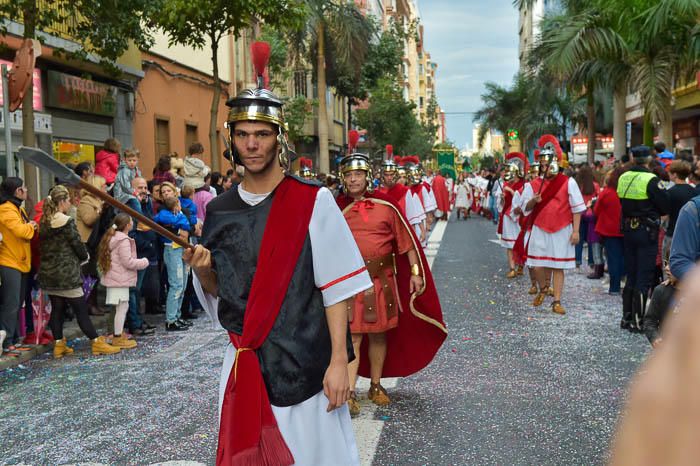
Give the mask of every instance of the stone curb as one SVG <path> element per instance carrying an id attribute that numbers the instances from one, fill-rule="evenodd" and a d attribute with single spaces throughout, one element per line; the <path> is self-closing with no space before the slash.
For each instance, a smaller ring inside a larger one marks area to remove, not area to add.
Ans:
<path id="1" fill-rule="evenodd" d="M 16 367 L 42 354 L 49 352 L 53 350 L 53 344 L 47 345 L 32 345 L 31 351 L 24 351 L 18 358 L 8 357 L 0 357 L 0 371 Z M 67 340 L 71 340 L 83 336 L 82 332 L 77 325 L 77 321 L 67 323 L 64 327 L 64 336 Z M 103 328 L 107 326 L 109 315 L 109 312 L 103 316 L 89 316 L 96 328 Z"/>

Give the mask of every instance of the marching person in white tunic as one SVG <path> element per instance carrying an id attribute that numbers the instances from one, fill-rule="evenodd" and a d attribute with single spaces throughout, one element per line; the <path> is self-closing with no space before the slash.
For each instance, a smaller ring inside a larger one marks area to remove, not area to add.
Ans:
<path id="1" fill-rule="evenodd" d="M 498 230 L 502 247 L 506 249 L 509 271 L 505 277 L 511 279 L 523 274 L 523 268 L 522 264 L 516 264 L 513 253 L 513 249 L 520 232 L 520 216 L 518 207 L 522 204 L 520 199 L 524 186 L 524 180 L 525 174 L 529 169 L 529 163 L 527 158 L 522 152 L 509 153 L 506 157 L 505 182 L 503 189 L 503 204 L 499 217 Z"/>
<path id="2" fill-rule="evenodd" d="M 456 192 L 455 207 L 458 220 L 461 215 L 465 220 L 469 218 L 469 213 L 472 202 L 472 189 L 467 180 L 467 173 L 463 170 L 458 177 L 458 181 L 456 185 Z"/>
<path id="3" fill-rule="evenodd" d="M 353 236 L 330 191 L 316 183 L 289 176 L 289 154 L 281 100 L 263 87 L 264 60 L 254 58 L 259 88 L 246 90 L 229 101 L 228 126 L 233 143 L 228 155 L 234 164 L 245 166 L 246 176 L 239 186 L 219 196 L 208 205 L 201 244 L 183 255 L 195 272 L 197 293 L 205 309 L 228 331 L 230 343 L 226 348 L 220 382 L 220 426 L 216 465 L 359 465 L 359 460 L 347 404 L 350 391 L 347 366 L 354 357 L 348 330 L 346 300 L 373 286 Z M 254 43 L 252 52 L 269 56 L 269 44 Z"/>
<path id="4" fill-rule="evenodd" d="M 578 232 L 581 214 L 587 209 L 576 181 L 558 172 L 562 154 L 558 142 L 554 136 L 546 135 L 540 138 L 539 145 L 543 148 L 539 155 L 539 162 L 544 178 L 535 178 L 523 192 L 523 201 L 525 212 L 532 216 L 530 223 L 532 227 L 528 242 L 525 247 L 528 266 L 535 267 L 539 291 L 533 302 L 536 307 L 542 305 L 547 295 L 546 276 L 551 270 L 554 292 L 554 299 L 552 303 L 552 311 L 558 314 L 566 314 L 561 302 L 564 280 L 564 270 L 575 268 L 575 252 L 574 247 L 580 240 Z"/>

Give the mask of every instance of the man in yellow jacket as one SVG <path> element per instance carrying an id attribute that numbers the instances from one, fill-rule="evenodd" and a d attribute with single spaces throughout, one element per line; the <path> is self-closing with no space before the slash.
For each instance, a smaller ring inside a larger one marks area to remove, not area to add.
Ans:
<path id="1" fill-rule="evenodd" d="M 15 356 L 19 354 L 16 345 L 18 341 L 18 314 L 25 292 L 27 277 L 31 267 L 31 257 L 30 242 L 34 235 L 37 227 L 36 223 L 30 220 L 22 205 L 27 197 L 27 189 L 22 179 L 14 177 L 8 177 L 0 185 L 0 273 L 2 300 L 2 304 L 0 308 L 0 329 L 6 331 L 6 339 L 3 343 L 3 355 Z"/>

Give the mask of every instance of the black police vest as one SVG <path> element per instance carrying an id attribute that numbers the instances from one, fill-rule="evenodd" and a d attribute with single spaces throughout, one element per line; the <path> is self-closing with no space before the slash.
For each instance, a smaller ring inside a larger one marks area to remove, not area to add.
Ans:
<path id="1" fill-rule="evenodd" d="M 308 233 L 282 305 L 274 325 L 267 338 L 257 352 L 271 404 L 277 406 L 291 406 L 304 401 L 315 395 L 323 389 L 323 378 L 331 358 L 331 343 L 321 291 L 315 285 L 313 261 L 310 239 Z M 232 189 L 210 201 L 207 207 L 206 220 L 203 229 L 203 245 L 211 251 L 219 289 L 218 317 L 224 328 L 237 334 L 242 334 L 243 320 L 249 294 L 256 268 L 259 249 L 274 197 L 274 193 L 256 206 L 250 206 L 241 199 L 237 189 Z M 348 332 L 347 341 L 349 358 L 352 358 L 352 343 Z"/>

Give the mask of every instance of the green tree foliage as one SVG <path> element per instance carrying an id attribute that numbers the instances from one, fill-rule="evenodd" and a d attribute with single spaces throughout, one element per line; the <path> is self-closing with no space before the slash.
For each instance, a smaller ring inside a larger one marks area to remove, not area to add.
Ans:
<path id="1" fill-rule="evenodd" d="M 232 33 L 237 36 L 245 29 L 261 21 L 271 27 L 296 28 L 301 26 L 305 12 L 304 6 L 301 0 L 258 0 L 254 2 L 243 0 L 158 0 L 158 7 L 151 19 L 152 25 L 163 30 L 168 35 L 170 45 L 179 44 L 200 49 L 208 46 L 213 67 L 213 95 L 210 116 L 209 138 L 212 151 L 216 151 L 218 144 L 217 134 L 218 112 L 220 98 L 222 91 L 221 81 L 219 73 L 218 50 L 221 39 Z M 218 169 L 218 154 L 212 153 L 212 169 Z"/>
<path id="2" fill-rule="evenodd" d="M 373 154 L 383 154 L 385 145 L 392 144 L 397 155 L 418 155 L 426 158 L 431 154 L 433 138 L 426 133 L 424 128 L 418 121 L 414 112 L 416 107 L 414 103 L 406 102 L 395 80 L 385 78 L 380 79 L 376 87 L 371 91 L 369 99 L 369 108 L 357 111 L 357 119 L 360 127 L 366 129 L 369 135 L 370 146 Z"/>
<path id="3" fill-rule="evenodd" d="M 339 84 L 349 86 L 349 82 L 360 79 L 362 66 L 365 61 L 374 30 L 373 23 L 360 12 L 354 2 L 333 2 L 325 0 L 302 0 L 308 14 L 302 28 L 297 30 L 293 29 L 287 34 L 291 50 L 292 62 L 296 68 L 304 69 L 312 63 L 317 88 L 318 102 L 319 172 L 327 173 L 330 167 L 329 150 L 329 136 L 326 95 L 329 76 L 333 85 L 338 84 L 339 76 L 344 76 L 344 82 Z"/>
<path id="4" fill-rule="evenodd" d="M 24 28 L 24 38 L 44 40 L 40 32 L 56 35 L 57 29 L 73 39 L 77 46 L 66 49 L 55 48 L 55 53 L 69 58 L 85 60 L 89 58 L 97 59 L 110 74 L 118 74 L 119 70 L 114 65 L 114 61 L 126 51 L 132 42 L 141 47 L 148 48 L 152 43 L 152 36 L 142 25 L 153 10 L 153 3 L 147 0 L 56 0 L 40 5 L 38 0 L 12 0 L 0 2 L 0 17 L 23 24 Z M 23 145 L 35 146 L 33 102 L 33 89 L 31 85 L 23 98 Z M 8 23 L 4 21 L 0 26 L 0 34 L 6 35 Z"/>

